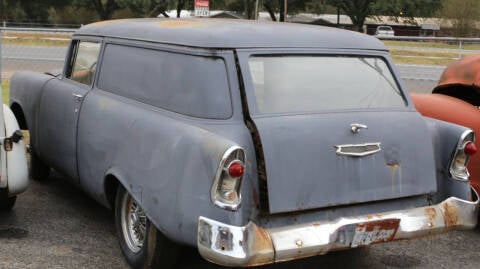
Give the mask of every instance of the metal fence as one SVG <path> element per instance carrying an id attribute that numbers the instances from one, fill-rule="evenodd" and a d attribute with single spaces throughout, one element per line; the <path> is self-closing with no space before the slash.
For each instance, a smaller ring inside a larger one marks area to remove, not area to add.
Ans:
<path id="1" fill-rule="evenodd" d="M 395 42 L 399 45 L 389 45 L 390 49 L 398 49 L 414 51 L 423 51 L 427 50 L 428 51 L 448 54 L 450 57 L 452 53 L 456 54 L 457 59 L 467 55 L 480 52 L 480 38 L 466 38 L 444 37 L 427 37 L 405 36 L 398 36 L 394 37 L 380 37 L 381 40 Z"/>
<path id="2" fill-rule="evenodd" d="M 1 45 L 1 80 L 8 80 L 14 72 L 21 70 L 27 70 L 43 72 L 62 68 L 67 49 L 71 36 L 75 29 L 68 29 L 60 28 L 56 29 L 46 28 L 28 28 L 6 27 L 0 27 Z"/>
<path id="3" fill-rule="evenodd" d="M 471 54 L 480 53 L 480 38 L 421 37 L 394 36 L 396 37 L 380 38 L 388 47 L 394 61 L 399 68 L 402 77 L 407 87 L 413 91 L 427 92 L 434 87 L 445 66 L 457 59 Z M 2 80 L 8 80 L 15 71 L 22 70 L 29 70 L 43 72 L 62 68 L 70 38 L 75 29 L 61 28 L 54 29 L 50 28 L 0 27 L 1 42 L 1 76 Z"/>
<path id="4" fill-rule="evenodd" d="M 480 53 L 480 38 L 465 38 L 443 37 L 421 37 L 415 36 L 411 37 L 403 36 L 390 37 L 380 38 L 388 47 L 394 61 L 397 65 L 399 69 L 404 82 L 411 92 L 430 92 L 437 83 L 446 65 L 460 58 L 470 55 Z"/>

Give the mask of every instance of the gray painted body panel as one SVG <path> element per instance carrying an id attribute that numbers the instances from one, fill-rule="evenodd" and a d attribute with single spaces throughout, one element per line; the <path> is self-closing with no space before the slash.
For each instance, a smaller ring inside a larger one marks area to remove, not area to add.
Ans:
<path id="1" fill-rule="evenodd" d="M 76 139 L 77 135 L 77 124 L 81 106 L 81 99 L 75 98 L 74 95 L 81 96 L 85 96 L 88 91 L 88 87 L 65 79 L 61 80 L 55 79 L 49 81 L 44 87 L 39 104 L 39 108 L 38 121 L 41 122 L 41 128 L 38 128 L 38 137 L 41 142 L 35 148 L 37 154 L 49 165 L 56 168 L 64 174 L 73 179 L 77 182 L 78 176 L 77 168 L 76 149 L 77 143 Z"/>
<path id="2" fill-rule="evenodd" d="M 47 75 L 24 72 L 14 75 L 11 84 L 11 105 L 21 109 L 31 133 L 31 146 L 39 149 L 41 158 L 55 168 L 74 177 L 78 169 L 78 182 L 83 189 L 102 204 L 110 206 L 107 195 L 106 178 L 112 175 L 138 200 L 156 227 L 173 240 L 191 245 L 196 245 L 198 216 L 202 216 L 232 225 L 243 226 L 251 220 L 268 227 L 318 220 L 329 220 L 345 216 L 388 211 L 426 205 L 453 195 L 466 200 L 469 195 L 469 184 L 450 179 L 446 170 L 457 142 L 465 128 L 422 118 L 414 109 L 407 94 L 403 93 L 407 102 L 406 110 L 360 113 L 333 113 L 326 115 L 302 115 L 277 118 L 252 116 L 257 126 L 264 147 L 263 152 L 267 162 L 267 177 L 271 204 L 276 212 L 291 211 L 287 214 L 271 214 L 260 210 L 261 194 L 257 169 L 261 157 L 256 154 L 253 137 L 245 123 L 250 116 L 246 103 L 251 90 L 243 65 L 249 52 L 238 48 L 248 48 L 264 53 L 285 51 L 307 54 L 318 48 L 338 54 L 379 55 L 392 64 L 379 40 L 355 33 L 320 27 L 307 27 L 299 25 L 264 24 L 224 21 L 192 20 L 193 24 L 172 20 L 147 19 L 130 21 L 106 22 L 83 27 L 73 39 L 95 38 L 104 42 L 157 49 L 190 55 L 223 57 L 226 66 L 233 115 L 227 119 L 205 119 L 182 115 L 98 89 L 95 81 L 93 88 L 83 88 L 73 81 Z M 232 145 L 241 146 L 246 152 L 246 173 L 241 187 L 242 203 L 239 211 L 228 211 L 215 206 L 210 199 L 210 190 L 223 153 Z M 363 159 L 336 162 L 333 146 L 338 143 L 355 143 L 382 142 L 386 147 L 380 152 L 367 158 L 369 163 L 365 165 Z M 345 184 L 336 185 L 333 181 L 362 177 L 362 192 L 356 193 Z M 368 125 L 369 129 L 353 137 L 347 126 L 354 119 Z M 84 89 L 84 98 L 78 102 L 70 95 Z M 390 169 L 385 163 L 399 160 L 400 168 Z M 269 164 L 278 162 L 286 165 L 279 170 Z M 315 146 L 325 147 L 321 155 L 316 155 Z M 314 199 L 313 191 L 323 193 L 319 200 Z M 327 194 L 334 194 L 335 190 L 340 191 L 330 200 L 325 198 Z M 310 181 L 299 184 L 298 179 L 307 177 Z M 300 138 L 302 142 L 295 145 L 293 136 Z M 286 142 L 289 147 L 282 148 L 277 144 Z M 101 57 L 97 68 L 101 73 Z M 235 53 L 241 67 L 237 67 Z M 242 101 L 242 90 L 247 97 Z M 291 195 L 286 199 L 281 197 L 285 194 Z M 315 176 L 325 173 L 325 178 Z M 361 120 L 353 116 L 361 114 Z"/>
<path id="3" fill-rule="evenodd" d="M 225 150 L 231 145 L 240 145 L 244 147 L 248 156 L 253 160 L 253 147 L 246 128 L 241 121 L 234 120 L 221 122 L 197 121 L 98 90 L 94 90 L 87 97 L 83 105 L 79 125 L 78 154 L 81 185 L 85 190 L 98 199 L 104 195 L 100 179 L 109 174 L 115 175 L 142 205 L 147 214 L 160 230 L 169 235 L 175 235 L 175 240 L 186 241 L 195 237 L 196 229 L 196 220 L 198 216 L 208 214 L 227 221 L 244 225 L 252 213 L 252 188 L 256 175 L 248 173 L 242 195 L 247 198 L 240 211 L 236 213 L 228 213 L 212 205 L 210 201 L 210 189 L 218 165 Z M 247 164 L 247 171 L 255 171 L 254 166 L 251 162 Z"/>
<path id="4" fill-rule="evenodd" d="M 30 132 L 30 140 L 32 145 L 37 145 L 37 129 L 38 131 L 37 125 L 38 121 L 37 118 L 39 105 L 44 85 L 49 81 L 56 78 L 52 76 L 28 71 L 22 71 L 14 74 L 11 80 L 10 89 L 10 105 L 17 105 L 22 109 L 25 120 Z"/>
<path id="5" fill-rule="evenodd" d="M 276 213 L 375 201 L 436 192 L 435 169 L 432 145 L 429 138 L 429 132 L 419 114 L 415 112 L 353 112 L 265 117 L 257 117 L 253 119 L 259 131 L 264 151 L 269 199 L 270 212 Z M 357 145 L 366 143 L 380 143 L 381 151 L 364 157 L 343 156 L 336 154 L 336 145 Z M 354 134 L 351 130 L 351 123 L 363 123 L 369 128 Z M 416 140 L 400 139 L 403 137 L 416 137 Z"/>

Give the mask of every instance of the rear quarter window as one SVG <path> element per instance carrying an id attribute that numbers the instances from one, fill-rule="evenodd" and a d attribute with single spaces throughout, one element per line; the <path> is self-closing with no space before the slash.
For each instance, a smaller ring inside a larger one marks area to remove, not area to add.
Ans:
<path id="1" fill-rule="evenodd" d="M 182 114 L 201 118 L 224 119 L 229 118 L 232 114 L 232 109 L 225 64 L 223 59 L 218 57 L 211 57 L 197 56 L 136 47 L 112 44 L 107 44 L 104 53 L 102 67 L 99 75 L 98 88 L 107 91 L 148 104 Z"/>

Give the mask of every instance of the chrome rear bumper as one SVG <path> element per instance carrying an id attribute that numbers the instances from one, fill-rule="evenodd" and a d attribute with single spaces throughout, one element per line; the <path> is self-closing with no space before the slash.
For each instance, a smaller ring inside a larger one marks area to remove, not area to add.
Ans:
<path id="1" fill-rule="evenodd" d="M 253 266 L 323 254 L 330 251 L 355 247 L 394 240 L 415 238 L 435 234 L 439 234 L 450 230 L 471 229 L 477 225 L 478 194 L 474 202 L 467 201 L 452 197 L 438 204 L 424 207 L 348 218 L 342 218 L 329 222 L 318 222 L 267 229 L 250 222 L 245 226 L 232 226 L 203 217 L 199 217 L 197 244 L 200 254 L 209 261 L 226 266 Z"/>

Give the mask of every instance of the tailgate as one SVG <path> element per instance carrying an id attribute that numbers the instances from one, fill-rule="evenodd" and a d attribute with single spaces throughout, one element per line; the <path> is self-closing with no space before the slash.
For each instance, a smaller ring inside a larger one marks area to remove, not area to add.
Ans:
<path id="1" fill-rule="evenodd" d="M 270 213 L 277 213 L 357 203 L 369 202 L 430 193 L 436 191 L 435 167 L 433 157 L 433 150 L 430 140 L 430 135 L 420 115 L 416 112 L 365 112 L 354 114 L 350 113 L 320 114 L 254 118 L 263 146 L 267 181 Z M 357 133 L 352 132 L 351 126 L 354 122 L 366 125 L 369 129 L 362 129 Z M 337 153 L 339 147 L 347 154 Z M 366 152 L 366 156 L 357 156 Z M 369 153 L 372 149 L 377 152 Z"/>

